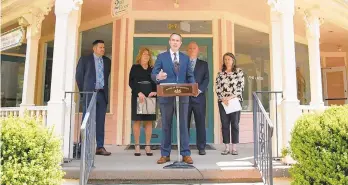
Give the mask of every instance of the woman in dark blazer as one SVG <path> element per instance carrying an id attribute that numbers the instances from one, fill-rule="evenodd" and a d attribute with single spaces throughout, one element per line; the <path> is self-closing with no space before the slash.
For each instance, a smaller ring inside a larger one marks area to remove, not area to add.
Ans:
<path id="1" fill-rule="evenodd" d="M 140 124 L 143 120 L 145 129 L 146 144 L 145 149 L 146 155 L 151 156 L 153 155 L 151 151 L 150 144 L 152 133 L 152 122 L 156 120 L 156 116 L 154 113 L 153 115 L 137 114 L 137 98 L 141 102 L 143 102 L 145 97 L 156 97 L 156 84 L 152 81 L 151 76 L 153 65 L 153 61 L 150 50 L 147 48 L 142 48 L 139 52 L 136 58 L 136 63 L 132 67 L 129 76 L 129 85 L 132 90 L 131 107 L 131 115 L 133 123 L 133 132 L 135 143 L 135 151 L 134 156 L 141 156 L 139 143 L 140 133 Z"/>

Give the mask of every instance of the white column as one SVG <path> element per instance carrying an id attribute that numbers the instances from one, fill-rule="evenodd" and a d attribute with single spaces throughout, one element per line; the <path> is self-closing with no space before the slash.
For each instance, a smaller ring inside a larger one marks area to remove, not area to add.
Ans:
<path id="1" fill-rule="evenodd" d="M 280 13 L 273 10 L 272 9 L 270 13 L 271 17 L 271 29 L 270 42 L 271 70 L 271 91 L 282 91 L 282 51 L 281 32 Z M 272 142 L 273 146 L 273 156 L 280 156 L 280 152 L 282 147 L 281 118 L 279 108 L 280 103 L 281 105 L 282 98 L 281 94 L 272 94 L 270 104 L 271 119 L 274 124 L 274 129 Z"/>
<path id="2" fill-rule="evenodd" d="M 79 14 L 74 11 L 79 11 L 79 6 L 81 2 L 77 2 L 73 0 L 60 0 L 55 2 L 55 7 L 56 21 L 54 43 L 53 63 L 52 70 L 51 92 L 50 99 L 48 103 L 48 126 L 51 126 L 55 128 L 54 132 L 58 136 L 63 138 L 63 144 L 64 158 L 69 158 L 69 149 L 70 148 L 69 142 L 70 124 L 70 120 L 65 120 L 66 112 L 66 104 L 64 100 L 65 90 L 73 90 L 73 82 L 71 82 L 74 75 L 75 62 L 74 61 L 76 57 L 74 52 L 76 52 L 76 45 L 77 31 L 79 16 Z"/>
<path id="3" fill-rule="evenodd" d="M 44 14 L 41 10 L 37 9 L 38 10 L 32 10 L 32 12 L 24 15 L 19 21 L 20 24 L 27 24 L 26 33 L 26 38 L 27 40 L 25 66 L 24 77 L 22 96 L 22 101 L 21 105 L 24 109 L 28 106 L 34 106 L 35 91 L 36 73 L 38 57 L 39 40 L 41 36 L 41 23 L 44 18 Z"/>
<path id="4" fill-rule="evenodd" d="M 320 25 L 321 23 L 318 15 L 319 15 L 318 9 L 313 9 L 309 10 L 306 10 L 305 13 L 304 19 L 306 23 L 306 34 L 308 42 L 309 63 L 310 71 L 310 79 L 311 97 L 311 101 L 310 105 L 317 107 L 323 107 L 324 105 L 322 91 L 322 78 L 321 74 L 320 51 L 320 45 L 319 41 L 320 35 Z"/>
<path id="5" fill-rule="evenodd" d="M 79 34 L 78 32 L 78 28 L 80 24 L 81 10 L 71 11 L 68 24 L 68 28 L 67 51 L 66 66 L 65 92 L 71 92 L 75 91 L 75 81 L 76 65 L 78 49 L 78 38 Z M 73 158 L 73 144 L 75 124 L 75 111 L 76 105 L 74 100 L 74 96 L 71 96 L 71 94 L 67 94 L 65 101 L 66 106 L 65 117 L 64 134 L 64 156 L 69 156 L 69 158 Z M 69 147 L 65 147 L 66 146 L 71 146 Z"/>
<path id="6" fill-rule="evenodd" d="M 300 114 L 299 105 L 299 101 L 297 97 L 296 69 L 294 35 L 294 25 L 293 21 L 294 13 L 294 0 L 273 1 L 269 0 L 268 3 L 271 5 L 272 11 L 278 12 L 280 15 L 280 26 L 281 48 L 280 46 L 281 51 L 282 75 L 282 79 L 283 99 L 281 103 L 282 137 L 282 148 L 286 148 L 289 147 L 289 142 L 291 138 L 291 131 L 293 126 Z M 291 156 L 286 156 L 283 161 L 286 163 L 291 163 L 292 161 Z M 272 77 L 275 78 L 275 76 Z"/>

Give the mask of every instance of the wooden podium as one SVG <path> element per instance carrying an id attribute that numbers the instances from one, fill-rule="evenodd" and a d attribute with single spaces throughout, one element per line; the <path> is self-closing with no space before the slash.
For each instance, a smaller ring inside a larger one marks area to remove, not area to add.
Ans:
<path id="1" fill-rule="evenodd" d="M 194 96 L 198 94 L 198 85 L 197 83 L 189 84 L 176 84 L 172 83 L 174 84 L 163 84 L 157 85 L 157 96 L 160 97 L 176 97 L 176 112 L 177 128 L 178 156 L 177 161 L 176 161 L 172 164 L 162 167 L 165 169 L 179 169 L 177 168 L 186 169 L 190 169 L 195 168 L 194 166 L 187 164 L 183 162 L 182 161 L 180 153 L 180 134 L 179 109 L 179 97 L 182 96 Z"/>

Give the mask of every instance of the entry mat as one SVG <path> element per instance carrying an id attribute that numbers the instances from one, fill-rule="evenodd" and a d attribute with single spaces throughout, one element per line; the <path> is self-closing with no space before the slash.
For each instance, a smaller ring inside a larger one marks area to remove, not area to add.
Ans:
<path id="1" fill-rule="evenodd" d="M 206 144 L 206 146 L 205 150 L 215 150 L 217 149 L 213 146 L 211 145 L 213 144 Z M 134 144 L 133 144 L 126 146 L 125 150 L 134 150 L 135 148 Z M 154 150 L 160 150 L 160 145 L 151 145 L 151 149 Z M 195 145 L 190 145 L 190 150 L 197 150 L 197 146 Z M 177 145 L 173 145 L 171 146 L 172 150 L 177 150 Z M 140 149 L 145 149 L 145 145 L 140 144 Z"/>

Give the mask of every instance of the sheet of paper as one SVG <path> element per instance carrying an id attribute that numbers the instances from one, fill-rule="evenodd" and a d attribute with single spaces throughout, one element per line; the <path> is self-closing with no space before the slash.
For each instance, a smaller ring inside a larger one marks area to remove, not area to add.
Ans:
<path id="1" fill-rule="evenodd" d="M 234 98 L 228 101 L 228 106 L 226 106 L 223 102 L 222 104 L 225 110 L 226 114 L 229 114 L 234 112 L 241 111 L 242 107 L 241 109 L 241 105 L 238 98 Z"/>

